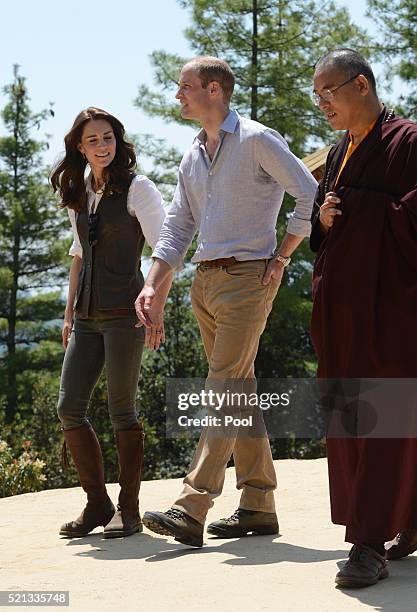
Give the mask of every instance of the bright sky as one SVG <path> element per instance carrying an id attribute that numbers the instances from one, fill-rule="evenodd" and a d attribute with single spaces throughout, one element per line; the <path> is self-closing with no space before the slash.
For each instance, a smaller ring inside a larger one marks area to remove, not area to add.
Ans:
<path id="1" fill-rule="evenodd" d="M 184 151 L 191 141 L 194 130 L 147 117 L 133 105 L 139 83 L 152 84 L 152 71 L 148 55 L 154 50 L 161 49 L 187 56 L 192 55 L 182 33 L 188 22 L 188 13 L 179 7 L 176 0 L 69 0 L 22 0 L 2 4 L 2 30 L 0 40 L 0 86 L 10 83 L 13 77 L 12 64 L 19 63 L 21 73 L 27 80 L 33 110 L 40 110 L 54 101 L 55 117 L 43 125 L 41 133 L 51 133 L 50 149 L 45 156 L 46 163 L 51 163 L 63 152 L 63 136 L 69 129 L 77 113 L 86 106 L 97 105 L 116 115 L 130 133 L 151 133 L 158 137 L 166 137 L 169 143 Z M 361 0 L 348 0 L 353 21 L 373 31 L 372 23 L 364 17 L 365 2 Z M 4 107 L 5 97 L 0 93 L 0 107 Z M 0 134 L 5 132 L 0 124 Z M 340 5 L 347 3 L 339 0 Z"/>

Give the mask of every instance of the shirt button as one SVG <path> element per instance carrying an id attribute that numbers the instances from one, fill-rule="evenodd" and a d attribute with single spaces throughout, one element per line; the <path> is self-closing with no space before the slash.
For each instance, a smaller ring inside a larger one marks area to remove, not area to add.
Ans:
<path id="1" fill-rule="evenodd" d="M 209 198 L 211 198 L 211 194 L 209 192 L 208 197 Z"/>
<path id="2" fill-rule="evenodd" d="M 89 285 L 86 285 L 85 290 L 88 291 L 89 291 L 90 288 Z"/>
<path id="3" fill-rule="evenodd" d="M 212 176 L 213 174 L 213 172 L 209 172 L 209 176 Z"/>
<path id="4" fill-rule="evenodd" d="M 207 214 L 205 218 L 208 220 L 209 218 L 209 216 Z"/>

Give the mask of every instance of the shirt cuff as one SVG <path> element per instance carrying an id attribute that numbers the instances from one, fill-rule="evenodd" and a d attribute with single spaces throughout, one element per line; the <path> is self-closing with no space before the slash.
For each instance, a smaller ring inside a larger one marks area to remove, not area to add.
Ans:
<path id="1" fill-rule="evenodd" d="M 294 214 L 291 214 L 288 221 L 287 228 L 287 232 L 294 235 L 299 236 L 305 237 L 310 236 L 311 230 L 311 224 L 310 220 L 301 219 L 294 216 Z"/>
<path id="2" fill-rule="evenodd" d="M 70 256 L 74 256 L 76 255 L 82 258 L 82 247 L 75 244 L 75 242 L 74 241 L 70 248 L 68 253 Z"/>
<path id="3" fill-rule="evenodd" d="M 181 271 L 184 267 L 184 260 L 182 256 L 173 248 L 167 247 L 162 248 L 157 245 L 154 250 L 152 254 L 152 258 L 158 258 L 164 261 L 170 265 L 175 271 Z"/>

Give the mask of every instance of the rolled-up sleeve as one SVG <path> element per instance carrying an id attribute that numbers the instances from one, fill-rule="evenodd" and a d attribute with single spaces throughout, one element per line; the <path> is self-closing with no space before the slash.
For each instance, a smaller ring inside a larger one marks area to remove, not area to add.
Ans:
<path id="1" fill-rule="evenodd" d="M 68 209 L 68 214 L 70 221 L 73 234 L 73 241 L 71 246 L 69 250 L 69 255 L 74 256 L 76 255 L 82 258 L 83 253 L 77 229 L 75 211 L 71 209 Z"/>
<path id="2" fill-rule="evenodd" d="M 172 203 L 168 209 L 161 231 L 160 236 L 152 255 L 155 258 L 159 258 L 165 261 L 174 269 L 181 269 L 183 266 L 183 259 L 189 247 L 196 232 L 196 224 L 190 208 L 184 184 L 182 167 L 180 165 L 178 181 Z"/>
<path id="3" fill-rule="evenodd" d="M 317 182 L 303 163 L 292 153 L 283 137 L 272 129 L 267 129 L 257 135 L 255 142 L 257 160 L 263 170 L 273 178 L 287 192 L 296 199 L 296 205 L 288 220 L 287 229 L 288 233 L 299 236 L 309 236 L 311 231 L 311 215 L 317 186 Z"/>
<path id="4" fill-rule="evenodd" d="M 165 212 L 162 195 L 151 180 L 141 174 L 134 178 L 129 189 L 127 200 L 127 207 L 130 214 L 136 216 L 141 226 L 145 238 L 148 244 L 154 249 L 158 241 L 162 225 L 165 218 Z"/>

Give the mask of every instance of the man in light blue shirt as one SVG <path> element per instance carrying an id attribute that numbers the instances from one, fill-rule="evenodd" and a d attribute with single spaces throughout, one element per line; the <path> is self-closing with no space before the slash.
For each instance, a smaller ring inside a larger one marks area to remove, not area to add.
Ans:
<path id="1" fill-rule="evenodd" d="M 211 57 L 200 57 L 186 64 L 182 70 L 177 94 L 183 118 L 199 120 L 202 128 L 180 164 L 177 188 L 153 254 L 154 262 L 136 305 L 138 317 L 147 326 L 147 343 L 151 346 L 159 345 L 163 330 L 164 295 L 160 288 L 174 270 L 182 267 L 184 256 L 197 233 L 197 248 L 192 260 L 198 266 L 191 293 L 193 309 L 198 321 L 209 366 L 208 381 L 240 380 L 255 381 L 254 363 L 260 339 L 286 266 L 290 263 L 290 255 L 310 232 L 311 211 L 317 184 L 302 162 L 291 153 L 284 139 L 275 131 L 240 115 L 228 107 L 234 86 L 234 76 L 227 62 Z M 232 516 L 208 525 L 208 532 L 222 537 L 240 537 L 249 533 L 272 534 L 279 533 L 273 492 L 276 487 L 276 478 L 267 436 L 213 435 L 212 428 L 207 427 L 203 431 L 181 495 L 168 512 L 146 512 L 143 520 L 146 526 L 157 533 L 174 536 L 178 541 L 194 546 L 202 546 L 206 513 L 222 490 L 227 463 L 233 452 L 238 486 L 242 491 L 239 507 Z M 285 190 L 297 199 L 295 208 L 288 221 L 286 234 L 277 250 L 276 245 L 276 223 Z"/>
<path id="2" fill-rule="evenodd" d="M 197 134 L 191 148 L 184 156 L 180 166 L 177 190 L 153 256 L 162 259 L 176 269 L 198 230 L 197 249 L 192 259 L 193 263 L 225 257 L 234 256 L 240 261 L 271 258 L 276 248 L 276 228 L 277 217 L 286 191 L 296 198 L 296 205 L 288 223 L 288 233 L 297 236 L 309 235 L 310 229 L 311 193 L 316 184 L 308 170 L 290 151 L 285 141 L 279 133 L 256 122 L 241 117 L 236 111 L 231 110 L 220 126 L 217 150 L 211 160 L 205 145 L 206 134 L 204 128 Z"/>

